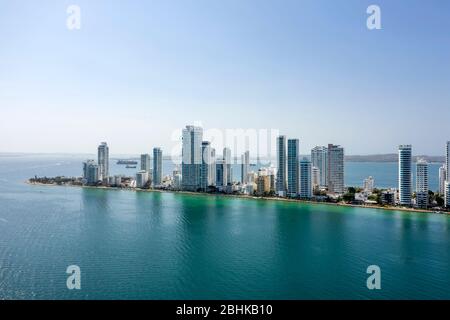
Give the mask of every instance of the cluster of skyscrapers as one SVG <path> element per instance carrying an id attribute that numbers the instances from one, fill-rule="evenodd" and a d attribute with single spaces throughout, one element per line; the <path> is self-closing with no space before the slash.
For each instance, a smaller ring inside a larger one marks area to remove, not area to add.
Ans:
<path id="1" fill-rule="evenodd" d="M 233 183 L 232 166 L 233 162 L 230 148 L 224 148 L 222 157 L 217 160 L 215 150 L 209 141 L 203 141 L 203 128 L 187 125 L 182 134 L 182 169 L 181 173 L 182 179 L 181 189 L 189 191 L 207 191 L 213 188 L 229 192 L 240 191 L 244 193 L 271 194 L 276 194 L 283 197 L 290 197 L 311 198 L 313 194 L 313 188 L 328 188 L 329 192 L 339 194 L 344 193 L 344 148 L 331 144 L 326 147 L 317 147 L 312 150 L 311 160 L 306 158 L 300 159 L 300 143 L 298 139 L 288 139 L 283 135 L 276 138 L 277 155 L 277 167 L 260 168 L 257 174 L 250 170 L 250 154 L 248 150 L 241 155 L 241 184 L 237 188 Z"/>
<path id="2" fill-rule="evenodd" d="M 406 206 L 411 206 L 413 203 L 413 174 L 412 161 L 413 163 L 412 149 L 412 145 L 400 145 L 398 150 L 399 154 L 398 158 L 399 186 L 399 195 L 398 204 Z M 419 159 L 416 163 L 416 183 L 415 190 L 416 198 L 415 203 L 418 208 L 427 208 L 429 205 L 429 174 L 428 176 L 429 167 L 428 162 L 423 159 Z M 439 193 L 444 196 L 444 204 L 448 209 L 450 206 L 450 177 L 448 167 L 449 169 L 450 153 L 450 140 L 446 144 L 446 150 L 445 163 L 439 170 Z"/>
<path id="3" fill-rule="evenodd" d="M 276 154 L 277 166 L 263 167 L 256 173 L 250 170 L 250 152 L 246 151 L 241 156 L 241 184 L 235 184 L 233 180 L 233 157 L 230 148 L 224 148 L 222 157 L 217 158 L 215 150 L 209 141 L 203 141 L 203 128 L 195 126 L 186 126 L 182 133 L 182 156 L 181 171 L 176 167 L 170 182 L 172 188 L 189 191 L 221 191 L 229 193 L 237 192 L 246 194 L 275 195 L 286 197 L 308 199 L 313 197 L 313 191 L 323 191 L 330 195 L 343 195 L 346 191 L 344 180 L 344 149 L 338 145 L 318 146 L 312 149 L 310 160 L 306 158 L 300 159 L 300 143 L 298 139 L 288 139 L 283 135 L 276 137 Z M 89 185 L 120 185 L 122 176 L 109 176 L 109 147 L 105 141 L 98 146 L 98 159 L 83 161 L 83 183 Z M 413 158 L 411 145 L 400 145 L 398 151 L 398 192 L 394 192 L 393 198 L 397 198 L 395 202 L 403 206 L 411 206 L 413 202 Z M 163 186 L 163 154 L 161 148 L 153 148 L 153 166 L 151 167 L 151 155 L 142 153 L 140 171 L 136 172 L 135 186 L 139 188 Z M 429 205 L 429 183 L 428 176 L 429 166 L 426 160 L 419 159 L 416 164 L 415 206 L 426 209 Z M 445 207 L 450 208 L 450 140 L 446 145 L 446 156 L 445 163 L 439 170 L 439 193 L 444 196 Z M 364 180 L 364 192 L 371 194 L 374 188 L 374 179 L 370 177 Z M 385 195 L 391 196 L 391 192 L 386 190 Z M 387 202 L 392 202 L 390 197 Z"/>
<path id="4" fill-rule="evenodd" d="M 140 171 L 137 172 L 136 177 L 136 187 L 143 188 L 152 186 L 156 187 L 161 186 L 162 182 L 163 162 L 162 156 L 163 157 L 161 148 L 153 148 L 153 169 L 151 166 L 151 158 L 150 154 L 141 154 L 141 164 Z"/>
<path id="5" fill-rule="evenodd" d="M 98 147 L 98 162 L 94 162 L 96 161 L 91 159 L 83 162 L 83 175 L 84 183 L 90 185 L 96 185 L 99 181 L 103 181 L 109 177 L 109 148 L 106 142 L 102 142 Z"/>
<path id="6" fill-rule="evenodd" d="M 86 185 L 97 185 L 100 183 L 103 185 L 113 185 L 117 186 L 121 185 L 122 176 L 120 175 L 111 176 L 109 170 L 109 148 L 106 142 L 102 142 L 98 147 L 98 154 L 97 161 L 90 159 L 83 162 L 83 183 Z M 162 174 L 163 170 L 162 151 L 160 148 L 153 148 L 153 170 L 151 167 L 151 158 L 149 154 L 141 154 L 141 166 L 140 171 L 137 172 L 135 181 L 136 187 L 141 188 L 148 186 L 160 186 L 162 183 Z"/>

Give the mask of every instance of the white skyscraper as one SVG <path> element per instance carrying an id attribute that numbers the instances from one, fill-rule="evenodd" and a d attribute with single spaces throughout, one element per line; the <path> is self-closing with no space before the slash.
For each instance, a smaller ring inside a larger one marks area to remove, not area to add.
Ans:
<path id="1" fill-rule="evenodd" d="M 248 183 L 248 175 L 250 163 L 249 157 L 250 159 L 250 155 L 249 151 L 247 151 L 242 155 L 241 164 L 241 183 L 243 184 Z"/>
<path id="2" fill-rule="evenodd" d="M 154 148 L 153 151 L 153 185 L 156 186 L 160 186 L 162 183 L 162 159 L 163 155 L 162 154 L 162 150 L 159 148 Z"/>
<path id="3" fill-rule="evenodd" d="M 150 172 L 151 168 L 151 158 L 149 154 L 142 154 L 141 157 L 141 170 L 144 171 Z"/>
<path id="4" fill-rule="evenodd" d="M 312 166 L 318 168 L 320 177 L 320 186 L 325 187 L 326 187 L 328 183 L 327 180 L 327 175 L 328 171 L 327 166 L 328 162 L 327 160 L 328 152 L 327 147 L 321 146 L 317 146 L 311 150 L 311 158 Z"/>
<path id="5" fill-rule="evenodd" d="M 201 186 L 201 167 L 202 161 L 201 146 L 203 138 L 203 129 L 200 127 L 191 126 L 187 126 L 183 129 L 182 154 L 182 189 L 192 191 L 197 191 Z"/>
<path id="6" fill-rule="evenodd" d="M 310 161 L 305 158 L 300 161 L 300 197 L 304 199 L 308 199 L 312 197 L 312 165 Z"/>
<path id="7" fill-rule="evenodd" d="M 98 150 L 98 162 L 99 180 L 103 180 L 109 177 L 109 148 L 106 142 L 103 142 L 99 145 Z"/>
<path id="8" fill-rule="evenodd" d="M 328 191 L 331 193 L 341 194 L 345 192 L 344 179 L 344 149 L 337 145 L 329 144 L 328 146 L 327 163 L 328 161 L 327 168 L 328 172 L 327 176 L 328 182 Z"/>
<path id="9" fill-rule="evenodd" d="M 443 195 L 445 194 L 445 190 L 446 172 L 446 168 L 444 163 L 439 169 L 439 192 L 442 196 Z"/>
<path id="10" fill-rule="evenodd" d="M 278 136 L 277 139 L 277 166 L 278 164 L 277 173 L 276 190 L 278 194 L 283 196 L 286 195 L 286 184 L 287 180 L 286 178 L 287 174 L 286 165 L 287 161 L 286 152 L 286 136 Z"/>
<path id="11" fill-rule="evenodd" d="M 428 164 L 425 160 L 421 159 L 416 163 L 416 205 L 420 208 L 428 208 L 428 192 L 429 188 L 428 175 Z"/>
<path id="12" fill-rule="evenodd" d="M 411 205 L 412 191 L 412 145 L 400 145 L 399 148 L 399 160 L 398 158 L 399 164 L 399 203 L 402 205 L 409 206 Z"/>

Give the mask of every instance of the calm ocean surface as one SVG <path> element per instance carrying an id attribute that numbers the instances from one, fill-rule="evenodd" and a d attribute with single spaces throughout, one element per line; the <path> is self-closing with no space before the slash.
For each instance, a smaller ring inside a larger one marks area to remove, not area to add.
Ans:
<path id="1" fill-rule="evenodd" d="M 72 187 L 30 186 L 23 182 L 31 176 L 80 175 L 82 158 L 75 156 L 30 156 L 12 157 L 0 156 L 0 299 L 238 299 L 242 298 L 265 299 L 396 299 L 425 298 L 450 299 L 450 216 L 430 214 L 411 214 L 392 211 L 216 197 L 211 196 L 87 189 Z M 378 187 L 396 186 L 397 167 L 395 163 L 347 163 L 346 168 L 346 185 L 361 185 L 364 178 L 372 174 Z M 366 267 L 377 264 L 381 269 L 382 290 L 370 291 L 366 288 Z M 74 264 L 80 266 L 82 289 L 71 291 L 66 288 L 66 267 Z M 438 163 L 430 166 L 431 189 L 437 189 Z M 127 173 L 123 167 L 112 165 L 111 173 Z M 166 172 L 172 170 L 167 163 Z"/>

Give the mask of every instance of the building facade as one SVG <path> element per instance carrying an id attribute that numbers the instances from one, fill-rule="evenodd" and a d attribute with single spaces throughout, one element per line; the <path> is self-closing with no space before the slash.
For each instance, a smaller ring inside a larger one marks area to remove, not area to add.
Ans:
<path id="1" fill-rule="evenodd" d="M 447 176 L 445 164 L 439 168 L 439 194 L 444 195 L 445 193 L 445 186 L 446 176 Z"/>
<path id="2" fill-rule="evenodd" d="M 153 151 L 153 184 L 156 186 L 160 186 L 162 183 L 163 161 L 163 154 L 161 149 L 159 148 L 154 148 Z"/>
<path id="3" fill-rule="evenodd" d="M 98 147 L 98 160 L 99 180 L 103 180 L 109 177 L 109 148 L 106 142 L 102 142 Z"/>
<path id="4" fill-rule="evenodd" d="M 98 181 L 100 180 L 99 177 L 99 167 L 95 161 L 93 160 L 88 160 L 84 162 L 83 163 L 83 183 L 87 185 L 97 185 Z"/>
<path id="5" fill-rule="evenodd" d="M 344 149 L 337 145 L 329 144 L 327 150 L 327 176 L 328 192 L 336 194 L 342 194 L 345 192 L 344 177 Z"/>
<path id="6" fill-rule="evenodd" d="M 250 165 L 250 153 L 251 152 L 247 151 L 242 155 L 241 162 L 241 183 L 244 184 L 248 183 L 248 176 Z"/>
<path id="7" fill-rule="evenodd" d="M 227 184 L 232 184 L 233 179 L 232 160 L 231 149 L 227 148 L 224 148 L 223 151 L 223 159 L 225 162 L 226 167 L 226 171 L 227 179 L 226 178 Z"/>
<path id="8" fill-rule="evenodd" d="M 319 171 L 320 183 L 319 183 L 321 187 L 326 187 L 328 184 L 327 180 L 328 182 L 327 175 L 328 171 L 327 167 L 328 163 L 327 157 L 328 159 L 328 151 L 327 147 L 321 146 L 317 146 L 311 150 L 311 158 L 312 166 L 316 167 Z"/>
<path id="9" fill-rule="evenodd" d="M 136 187 L 139 188 L 143 188 L 147 187 L 147 184 L 149 180 L 149 175 L 148 171 L 141 170 L 136 173 Z"/>
<path id="10" fill-rule="evenodd" d="M 150 172 L 151 168 L 151 158 L 149 154 L 142 154 L 140 158 L 141 158 L 141 170 L 144 171 Z"/>
<path id="11" fill-rule="evenodd" d="M 202 161 L 201 150 L 201 146 L 203 139 L 203 130 L 201 127 L 191 126 L 187 126 L 183 129 L 182 146 L 182 189 L 189 191 L 197 191 L 201 186 L 201 167 Z"/>
<path id="12" fill-rule="evenodd" d="M 304 199 L 309 199 L 311 198 L 313 194 L 312 177 L 312 162 L 305 158 L 300 161 L 300 197 Z"/>
<path id="13" fill-rule="evenodd" d="M 312 178 L 313 190 L 317 190 L 319 189 L 321 185 L 320 180 L 320 172 L 319 168 L 313 166 L 312 169 Z"/>
<path id="14" fill-rule="evenodd" d="M 227 171 L 227 167 L 226 162 L 222 159 L 220 159 L 216 161 L 216 187 L 220 188 L 224 189 L 223 188 L 227 186 L 228 183 L 227 178 L 228 176 Z"/>
<path id="15" fill-rule="evenodd" d="M 212 185 L 211 176 L 211 143 L 207 141 L 203 141 L 202 144 L 202 156 L 201 177 L 201 187 L 202 191 L 207 191 L 208 187 Z"/>
<path id="16" fill-rule="evenodd" d="M 363 188 L 364 192 L 368 193 L 372 193 L 374 189 L 374 180 L 372 176 L 370 176 L 364 180 L 363 184 Z"/>
<path id="17" fill-rule="evenodd" d="M 286 144 L 286 136 L 277 136 L 277 166 L 278 164 L 277 173 L 276 190 L 278 194 L 283 196 L 286 195 L 287 188 L 286 184 L 287 180 L 287 167 Z"/>
<path id="18" fill-rule="evenodd" d="M 429 197 L 428 193 L 429 189 L 428 174 L 428 164 L 424 159 L 419 159 L 416 165 L 416 206 L 420 208 L 428 208 Z"/>
<path id="19" fill-rule="evenodd" d="M 299 193 L 299 162 L 300 158 L 299 149 L 299 139 L 288 139 L 288 148 L 287 155 L 288 153 L 287 164 L 287 195 L 291 197 L 296 197 Z"/>
<path id="20" fill-rule="evenodd" d="M 412 145 L 400 145 L 398 150 L 399 154 L 398 164 L 399 166 L 399 202 L 401 205 L 410 206 L 412 198 Z"/>

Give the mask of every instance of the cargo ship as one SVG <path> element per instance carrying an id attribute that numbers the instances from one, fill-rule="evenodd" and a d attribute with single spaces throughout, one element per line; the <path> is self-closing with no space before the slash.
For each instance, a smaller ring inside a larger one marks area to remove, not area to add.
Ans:
<path id="1" fill-rule="evenodd" d="M 138 161 L 134 160 L 118 160 L 117 163 L 119 165 L 137 165 L 138 163 Z"/>

